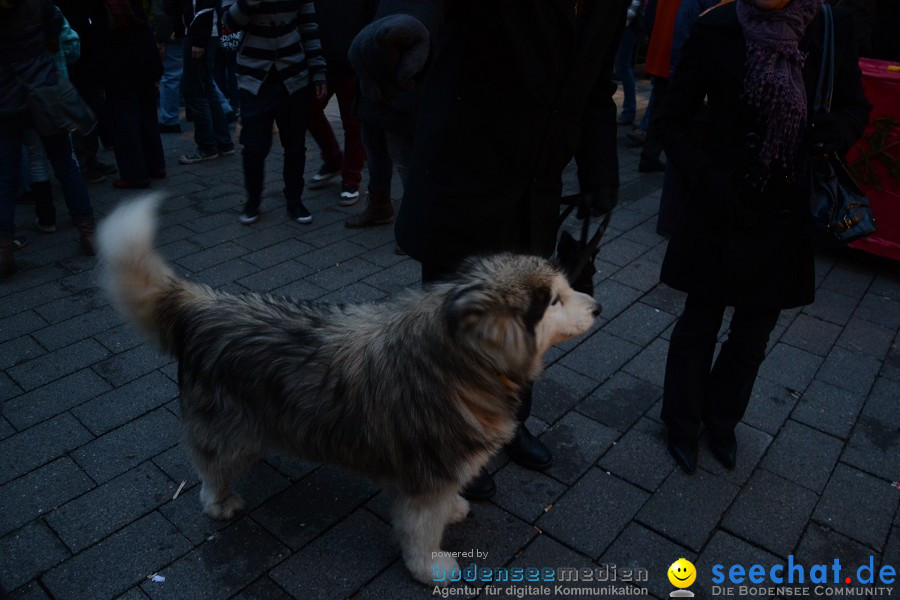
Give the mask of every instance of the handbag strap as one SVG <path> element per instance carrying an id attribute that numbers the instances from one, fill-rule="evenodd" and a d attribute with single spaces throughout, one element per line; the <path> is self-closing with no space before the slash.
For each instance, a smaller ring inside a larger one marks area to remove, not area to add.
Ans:
<path id="1" fill-rule="evenodd" d="M 834 79 L 834 32 L 833 13 L 830 5 L 826 2 L 822 6 L 824 21 L 823 53 L 816 93 L 814 108 L 814 113 L 829 113 L 832 102 Z"/>

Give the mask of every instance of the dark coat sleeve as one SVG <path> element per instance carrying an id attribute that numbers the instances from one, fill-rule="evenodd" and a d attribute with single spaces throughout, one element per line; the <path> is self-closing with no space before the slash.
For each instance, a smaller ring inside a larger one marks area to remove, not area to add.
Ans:
<path id="1" fill-rule="evenodd" d="M 840 150 L 845 153 L 862 135 L 867 124 L 871 106 L 867 100 L 863 90 L 854 31 L 855 25 L 851 16 L 836 10 L 835 19 L 835 76 L 831 114 L 839 125 L 841 134 Z"/>
<path id="2" fill-rule="evenodd" d="M 579 185 L 582 192 L 595 192 L 603 188 L 612 194 L 619 184 L 616 113 L 618 109 L 613 97 L 617 87 L 612 80 L 615 55 L 624 29 L 626 4 L 620 3 L 623 11 L 610 15 L 610 18 L 617 18 L 620 23 L 610 40 L 607 50 L 602 60 L 601 75 L 591 91 L 581 122 L 582 138 L 574 157 L 578 168 Z"/>

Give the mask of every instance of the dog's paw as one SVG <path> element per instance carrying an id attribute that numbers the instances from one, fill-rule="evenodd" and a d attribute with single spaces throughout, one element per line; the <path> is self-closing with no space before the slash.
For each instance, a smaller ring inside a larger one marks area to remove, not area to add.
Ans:
<path id="1" fill-rule="evenodd" d="M 442 587 L 449 585 L 451 574 L 460 569 L 458 562 L 453 557 L 442 556 L 431 559 L 430 556 L 414 563 L 407 562 L 406 565 L 413 578 L 422 583 L 429 586 L 436 585 Z"/>
<path id="2" fill-rule="evenodd" d="M 458 523 L 464 520 L 468 515 L 470 511 L 470 502 L 459 495 L 456 495 L 452 502 L 452 506 L 448 521 L 450 523 Z"/>
<path id="3" fill-rule="evenodd" d="M 201 500 L 203 504 L 203 509 L 206 514 L 212 518 L 218 520 L 229 520 L 245 508 L 245 501 L 237 494 L 232 492 L 221 498 L 213 498 L 208 494 L 204 494 L 205 490 L 201 488 Z"/>

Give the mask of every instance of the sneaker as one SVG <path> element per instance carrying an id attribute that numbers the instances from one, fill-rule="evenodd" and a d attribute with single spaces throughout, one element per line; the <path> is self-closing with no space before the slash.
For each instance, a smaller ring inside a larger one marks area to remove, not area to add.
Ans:
<path id="1" fill-rule="evenodd" d="M 103 175 L 112 175 L 118 172 L 117 166 L 115 164 L 105 163 L 95 158 L 93 161 L 88 163 L 86 170 L 90 172 L 99 173 Z"/>
<path id="2" fill-rule="evenodd" d="M 182 129 L 180 123 L 176 123 L 174 124 L 165 125 L 163 124 L 159 124 L 159 132 L 165 134 L 182 133 Z"/>
<path id="3" fill-rule="evenodd" d="M 12 243 L 14 250 L 18 250 L 24 247 L 28 242 L 28 238 L 23 236 L 17 236 L 13 239 Z"/>
<path id="4" fill-rule="evenodd" d="M 328 182 L 340 173 L 340 166 L 332 166 L 323 163 L 318 172 L 318 173 L 312 176 L 309 186 L 310 189 L 319 189 L 326 186 Z"/>
<path id="5" fill-rule="evenodd" d="M 258 204 L 253 204 L 246 202 L 239 218 L 240 223 L 247 225 L 257 222 L 259 218 Z"/>
<path id="6" fill-rule="evenodd" d="M 340 194 L 339 205 L 344 206 L 354 206 L 358 201 L 360 196 L 358 186 L 345 185 L 342 186 L 342 190 Z"/>
<path id="7" fill-rule="evenodd" d="M 636 128 L 631 131 L 627 133 L 627 138 L 632 142 L 638 145 L 641 145 L 645 142 L 647 133 L 646 131 L 640 128 Z"/>
<path id="8" fill-rule="evenodd" d="M 37 230 L 43 233 L 53 233 L 57 231 L 57 228 L 55 224 L 42 224 L 39 219 L 35 221 L 35 226 Z"/>
<path id="9" fill-rule="evenodd" d="M 301 201 L 297 201 L 293 207 L 289 208 L 289 212 L 291 219 L 301 224 L 308 224 L 312 223 L 312 216 Z"/>
<path id="10" fill-rule="evenodd" d="M 229 148 L 219 149 L 218 153 L 220 157 L 222 157 L 231 156 L 235 154 L 235 148 L 236 147 L 232 146 Z"/>
<path id="11" fill-rule="evenodd" d="M 182 155 L 179 159 L 179 163 L 184 165 L 197 163 L 216 159 L 220 156 L 219 152 L 214 152 L 207 154 L 198 150 L 195 153 L 187 155 Z"/>
<path id="12" fill-rule="evenodd" d="M 83 171 L 82 173 L 85 183 L 90 184 L 95 184 L 104 182 L 106 180 L 106 176 L 100 172 L 93 171 L 87 170 L 89 171 Z"/>

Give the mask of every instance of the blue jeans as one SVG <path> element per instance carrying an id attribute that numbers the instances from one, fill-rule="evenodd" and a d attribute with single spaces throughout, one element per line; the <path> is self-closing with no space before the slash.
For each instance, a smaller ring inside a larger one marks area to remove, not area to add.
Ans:
<path id="1" fill-rule="evenodd" d="M 179 125 L 179 103 L 181 94 L 184 54 L 183 45 L 179 42 L 170 42 L 165 43 L 164 72 L 160 82 L 160 91 L 158 115 L 158 121 L 160 125 Z"/>
<path id="2" fill-rule="evenodd" d="M 634 52 L 636 44 L 636 37 L 633 27 L 627 27 L 624 32 L 615 58 L 614 70 L 621 80 L 624 97 L 620 119 L 627 121 L 634 121 L 636 114 L 636 84 L 633 69 Z"/>
<path id="3" fill-rule="evenodd" d="M 202 58 L 196 59 L 191 57 L 193 41 L 187 36 L 184 41 L 184 66 L 183 83 L 186 108 L 192 112 L 194 127 L 194 139 L 198 149 L 202 154 L 212 154 L 224 150 L 230 150 L 234 148 L 229 128 L 222 105 L 222 101 L 226 102 L 217 89 L 213 80 L 213 64 L 215 47 L 218 43 L 218 38 L 210 38 Z"/>
<path id="4" fill-rule="evenodd" d="M 79 167 L 73 155 L 68 133 L 64 132 L 41 138 L 50 163 L 62 189 L 66 204 L 73 221 L 83 221 L 93 216 L 89 195 Z M 15 229 L 15 196 L 22 160 L 22 148 L 24 141 L 24 131 L 0 132 L 0 235 L 11 237 Z"/>

